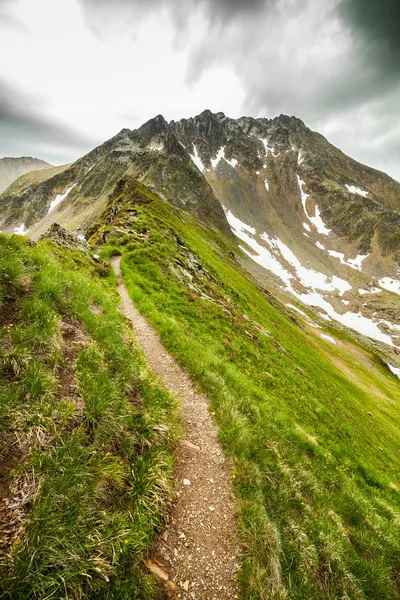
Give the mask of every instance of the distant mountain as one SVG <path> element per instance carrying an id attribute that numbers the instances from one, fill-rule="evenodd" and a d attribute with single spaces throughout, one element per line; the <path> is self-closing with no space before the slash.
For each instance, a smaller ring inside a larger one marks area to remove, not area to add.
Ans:
<path id="1" fill-rule="evenodd" d="M 32 171 L 51 168 L 52 165 L 42 160 L 30 157 L 22 157 L 16 158 L 6 157 L 1 159 L 0 160 L 0 193 L 6 189 L 16 180 L 23 175 Z"/>

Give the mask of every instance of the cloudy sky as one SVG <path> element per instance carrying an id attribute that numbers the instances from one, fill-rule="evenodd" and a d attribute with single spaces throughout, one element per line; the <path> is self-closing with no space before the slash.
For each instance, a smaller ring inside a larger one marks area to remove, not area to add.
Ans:
<path id="1" fill-rule="evenodd" d="M 385 171 L 400 181 L 400 0 L 205 0 L 0 0 L 0 156 L 33 155 L 57 164 L 74 160 L 124 127 L 135 128 L 160 112 L 169 120 L 192 116 L 208 108 L 235 117 L 243 115 L 271 117 L 284 113 L 297 116 L 354 158 Z"/>

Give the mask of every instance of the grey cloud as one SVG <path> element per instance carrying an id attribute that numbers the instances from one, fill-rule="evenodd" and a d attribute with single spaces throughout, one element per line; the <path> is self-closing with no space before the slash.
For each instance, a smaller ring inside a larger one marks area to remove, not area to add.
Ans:
<path id="1" fill-rule="evenodd" d="M 77 157 L 92 148 L 95 140 L 88 140 L 72 129 L 58 124 L 45 116 L 45 108 L 38 99 L 30 95 L 10 87 L 6 82 L 0 80 L 0 155 L 17 156 L 30 154 L 43 159 L 47 159 L 51 162 L 67 162 Z"/>
<path id="2" fill-rule="evenodd" d="M 6 26 L 21 29 L 26 29 L 21 22 L 17 20 L 10 9 L 12 8 L 12 0 L 0 0 L 0 28 L 4 28 Z"/>
<path id="3" fill-rule="evenodd" d="M 125 22 L 125 28 L 131 26 L 137 20 L 153 11 L 166 9 L 171 16 L 178 30 L 185 29 L 189 15 L 196 9 L 203 11 L 211 25 L 216 22 L 221 25 L 228 24 L 239 17 L 243 18 L 252 17 L 262 11 L 266 5 L 274 3 L 279 0 L 79 0 L 89 22 L 96 30 L 103 29 L 103 33 L 110 25 L 110 20 L 121 24 L 120 19 L 122 14 L 129 18 Z"/>

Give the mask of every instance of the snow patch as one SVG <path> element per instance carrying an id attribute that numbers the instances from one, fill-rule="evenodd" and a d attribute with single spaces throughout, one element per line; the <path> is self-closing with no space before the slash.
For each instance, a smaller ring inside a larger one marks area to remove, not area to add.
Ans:
<path id="1" fill-rule="evenodd" d="M 14 228 L 14 233 L 17 234 L 22 235 L 26 235 L 26 234 L 28 230 L 26 229 L 25 228 L 25 224 L 23 223 L 19 226 Z"/>
<path id="2" fill-rule="evenodd" d="M 218 151 L 217 156 L 215 159 L 211 159 L 211 163 L 213 168 L 215 169 L 220 161 L 220 160 L 224 158 L 224 147 L 223 147 Z"/>
<path id="3" fill-rule="evenodd" d="M 50 206 L 48 212 L 48 214 L 59 204 L 66 198 L 71 191 L 77 184 L 75 183 L 69 188 L 68 188 L 64 194 L 57 194 L 54 200 L 51 201 Z"/>
<path id="4" fill-rule="evenodd" d="M 400 368 L 398 368 L 388 363 L 387 364 L 392 373 L 395 374 L 400 380 Z"/>
<path id="5" fill-rule="evenodd" d="M 358 313 L 347 312 L 343 314 L 337 313 L 334 309 L 321 295 L 316 292 L 312 292 L 305 294 L 300 294 L 294 291 L 292 291 L 297 298 L 307 305 L 321 308 L 326 311 L 327 315 L 333 319 L 365 336 L 369 337 L 375 340 L 380 341 L 388 345 L 393 347 L 394 345 L 390 336 L 380 331 L 378 325 L 371 320 Z"/>
<path id="6" fill-rule="evenodd" d="M 274 148 L 269 146 L 268 144 L 268 140 L 265 138 L 259 138 L 259 140 L 263 143 L 265 150 L 266 155 L 268 155 L 268 152 L 271 152 L 274 157 L 278 156 L 279 154 L 280 153 L 275 154 L 275 152 Z"/>
<path id="7" fill-rule="evenodd" d="M 391 291 L 395 293 L 400 295 L 400 281 L 387 277 L 380 279 L 378 283 L 382 288 L 383 288 L 389 291 Z"/>
<path id="8" fill-rule="evenodd" d="M 315 216 L 313 217 L 307 215 L 310 221 L 315 227 L 318 233 L 322 234 L 323 235 L 327 235 L 329 234 L 331 230 L 326 227 L 320 215 L 319 209 L 317 205 L 315 205 Z"/>
<path id="9" fill-rule="evenodd" d="M 350 267 L 356 270 L 362 271 L 362 262 L 370 255 L 358 255 L 353 259 L 349 259 L 345 258 L 344 254 L 333 250 L 328 250 L 328 254 L 331 256 L 339 259 L 340 263 Z"/>
<path id="10" fill-rule="evenodd" d="M 256 233 L 256 229 L 246 224 L 236 217 L 228 210 L 224 209 L 226 214 L 227 219 L 231 227 L 235 232 L 235 234 L 239 237 L 238 233 L 250 233 L 254 235 Z"/>
<path id="11" fill-rule="evenodd" d="M 360 195 L 364 197 L 365 198 L 368 194 L 369 192 L 355 186 L 346 184 L 345 186 L 348 190 L 350 193 Z"/>
<path id="12" fill-rule="evenodd" d="M 347 265 L 357 270 L 362 271 L 362 262 L 370 255 L 368 254 L 366 255 L 357 255 L 356 258 L 352 259 L 347 259 Z"/>
<path id="13" fill-rule="evenodd" d="M 252 237 L 248 234 L 255 235 L 255 229 L 244 223 L 234 216 L 230 211 L 225 209 L 226 217 L 232 229 L 236 236 L 247 244 L 256 254 L 254 255 L 241 246 L 241 249 L 251 258 L 256 262 L 280 278 L 284 283 L 288 283 L 293 277 L 280 263 L 267 248 L 261 245 Z"/>
<path id="14" fill-rule="evenodd" d="M 265 179 L 264 182 L 266 190 L 269 191 L 269 185 L 267 179 Z"/>
<path id="15" fill-rule="evenodd" d="M 311 217 L 308 213 L 306 206 L 306 202 L 309 195 L 303 191 L 303 185 L 305 185 L 304 180 L 303 182 L 297 174 L 298 183 L 301 195 L 301 198 L 304 212 L 308 219 L 314 226 L 316 228 L 317 232 L 323 235 L 328 235 L 331 230 L 326 227 L 322 219 L 317 205 L 315 205 L 315 216 Z"/>
<path id="16" fill-rule="evenodd" d="M 359 289 L 358 288 L 358 293 L 361 295 L 371 294 L 383 292 L 382 291 L 380 288 L 372 288 L 371 290 Z"/>
<path id="17" fill-rule="evenodd" d="M 254 256 L 244 250 L 254 260 L 278 276 L 284 283 L 288 284 L 293 277 L 288 270 L 283 267 L 277 257 L 277 254 L 293 267 L 300 282 L 304 287 L 326 291 L 338 291 L 340 296 L 352 289 L 350 284 L 346 281 L 334 275 L 329 281 L 328 276 L 315 270 L 304 267 L 292 251 L 278 238 L 271 238 L 265 232 L 260 236 L 262 240 L 266 242 L 269 247 L 269 249 L 258 243 L 251 235 L 255 236 L 255 229 L 242 222 L 229 211 L 225 210 L 227 219 L 232 229 L 239 239 L 246 242 L 258 255 Z"/>
<path id="18" fill-rule="evenodd" d="M 327 291 L 333 291 L 338 290 L 340 296 L 352 289 L 351 285 L 346 281 L 334 275 L 329 282 L 328 280 L 328 276 L 320 272 L 304 267 L 292 251 L 278 238 L 271 239 L 265 232 L 261 236 L 269 245 L 277 248 L 282 256 L 290 265 L 294 267 L 296 274 L 302 285 L 309 288 Z"/>
<path id="19" fill-rule="evenodd" d="M 221 147 L 219 150 L 215 159 L 211 159 L 211 163 L 213 168 L 215 169 L 219 163 L 221 159 L 222 159 L 234 168 L 235 168 L 238 163 L 238 161 L 237 160 L 233 158 L 229 160 L 225 157 L 225 147 Z"/>
<path id="20" fill-rule="evenodd" d="M 162 151 L 164 148 L 164 144 L 162 141 L 158 142 L 152 140 L 149 146 L 149 149 L 155 151 Z"/>
<path id="21" fill-rule="evenodd" d="M 241 246 L 243 251 L 256 262 L 273 273 L 283 281 L 286 286 L 286 290 L 292 293 L 295 297 L 306 305 L 320 308 L 325 312 L 319 316 L 328 320 L 332 319 L 361 334 L 394 347 L 391 336 L 381 331 L 377 323 L 359 313 L 347 312 L 343 314 L 337 313 L 333 307 L 317 290 L 328 291 L 338 291 L 340 296 L 351 289 L 351 285 L 346 281 L 336 276 L 329 280 L 328 276 L 303 266 L 291 250 L 278 238 L 270 238 L 265 232 L 260 236 L 269 248 L 261 245 L 254 239 L 255 229 L 241 221 L 228 210 L 224 209 L 229 223 L 234 233 L 256 253 L 253 254 Z M 293 267 L 302 285 L 311 289 L 306 293 L 299 293 L 293 287 L 292 282 L 293 276 L 280 262 L 277 257 L 278 255 L 283 258 Z M 349 301 L 342 300 L 345 305 Z"/>
<path id="22" fill-rule="evenodd" d="M 325 340 L 336 345 L 336 340 L 330 336 L 322 333 L 319 333 L 320 337 Z"/>
<path id="23" fill-rule="evenodd" d="M 325 248 L 318 240 L 315 244 L 319 249 L 324 250 L 325 250 Z"/>
<path id="24" fill-rule="evenodd" d="M 295 306 L 289 303 L 286 303 L 286 306 L 290 308 L 303 316 L 303 317 L 308 318 L 308 316 L 301 310 Z"/>
<path id="25" fill-rule="evenodd" d="M 89 167 L 90 168 L 86 171 L 86 175 L 95 167 L 96 163 L 93 164 L 93 165 Z"/>
<path id="26" fill-rule="evenodd" d="M 194 144 L 194 155 L 190 154 L 190 157 L 193 162 L 202 173 L 204 172 L 205 168 L 203 164 L 199 155 L 198 154 L 196 146 Z"/>
<path id="27" fill-rule="evenodd" d="M 310 227 L 307 223 L 303 223 L 303 227 L 309 232 L 311 232 L 311 228 Z"/>

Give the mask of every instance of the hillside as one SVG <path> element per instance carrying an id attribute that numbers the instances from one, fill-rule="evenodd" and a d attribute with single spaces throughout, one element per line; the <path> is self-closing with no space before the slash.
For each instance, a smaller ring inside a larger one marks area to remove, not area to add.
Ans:
<path id="1" fill-rule="evenodd" d="M 13 182 L 23 175 L 32 171 L 41 170 L 51 168 L 52 165 L 42 160 L 30 157 L 11 158 L 7 157 L 0 159 L 0 193 L 7 189 Z"/>
<path id="2" fill-rule="evenodd" d="M 142 554 L 161 522 L 162 511 L 170 498 L 173 457 L 173 442 L 176 430 L 174 401 L 157 383 L 149 371 L 128 327 L 116 308 L 115 280 L 109 266 L 94 255 L 87 245 L 56 229 L 36 246 L 19 237 L 0 236 L 0 386 L 1 390 L 0 417 L 0 596 L 12 598 L 76 597 L 95 598 L 153 598 L 157 586 L 149 580 L 142 567 Z"/>
<path id="3" fill-rule="evenodd" d="M 396 220 L 400 215 L 400 183 L 351 160 L 294 117 L 234 120 L 206 111 L 196 118 L 169 123 L 159 116 L 135 131 L 125 130 L 84 157 L 36 181 L 23 177 L 0 197 L 2 230 L 23 232 L 26 236 L 0 235 L 1 411 L 1 487 L 6 520 L 17 523 L 2 535 L 1 592 L 9 598 L 162 598 L 164 593 L 183 598 L 233 598 L 237 582 L 242 600 L 351 598 L 392 600 L 400 598 L 399 469 L 400 309 Z M 229 542 L 240 544 L 237 578 L 224 588 L 215 572 L 231 564 L 219 546 L 225 517 L 230 524 Z M 220 489 L 235 498 L 233 507 L 226 501 L 211 502 L 214 477 L 192 465 L 213 465 L 225 465 Z M 148 321 L 143 336 L 118 310 L 118 290 Z M 188 416 L 187 402 L 202 396 L 210 415 Z M 223 456 L 215 438 L 210 447 L 198 432 L 218 429 Z M 169 353 L 184 371 L 174 388 Z M 111 267 L 120 256 L 122 279 L 118 282 Z M 184 513 L 190 515 L 191 528 L 178 521 Z M 148 339 L 160 336 L 151 355 Z M 188 449 L 199 453 L 199 460 L 186 458 Z"/>

